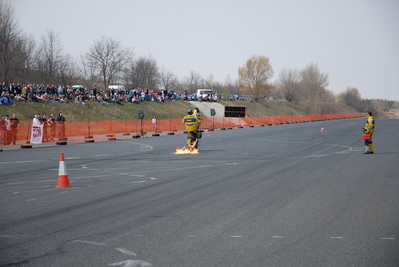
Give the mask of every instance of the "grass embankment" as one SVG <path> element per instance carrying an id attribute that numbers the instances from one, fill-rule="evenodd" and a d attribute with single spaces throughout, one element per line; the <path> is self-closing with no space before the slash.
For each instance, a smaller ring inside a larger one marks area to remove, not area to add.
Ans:
<path id="1" fill-rule="evenodd" d="M 138 109 L 142 109 L 145 115 L 144 119 L 150 119 L 154 116 L 160 119 L 181 118 L 186 115 L 187 109 L 193 108 L 189 101 L 180 101 L 167 102 L 163 103 L 145 102 L 142 104 L 126 104 L 122 106 L 114 104 L 110 104 L 107 106 L 102 106 L 95 102 L 88 102 L 85 105 L 78 103 L 71 102 L 66 104 L 40 103 L 34 103 L 30 102 L 24 103 L 18 103 L 14 105 L 0 105 L 0 115 L 8 114 L 10 117 L 15 113 L 19 119 L 25 121 L 32 120 L 36 112 L 49 115 L 53 113 L 55 117 L 62 111 L 68 122 L 75 122 L 91 120 L 126 119 L 138 119 Z M 248 101 L 222 101 L 221 104 L 232 106 L 245 106 L 246 110 L 247 116 L 251 117 L 266 116 L 289 115 L 296 115 L 307 114 L 305 106 L 297 105 L 284 101 L 276 101 L 262 100 L 257 103 L 251 103 Z M 329 103 L 324 107 L 325 111 L 324 114 L 345 113 L 352 113 L 355 111 L 348 106 L 337 103 Z"/>
<path id="2" fill-rule="evenodd" d="M 182 114 L 186 114 L 187 109 L 190 105 L 187 102 L 179 101 L 174 102 L 167 102 L 162 104 L 150 102 L 146 102 L 142 104 L 124 104 L 124 106 L 114 104 L 110 104 L 107 106 L 102 106 L 95 102 L 88 102 L 84 105 L 79 103 L 72 102 L 64 104 L 42 103 L 34 103 L 30 102 L 24 103 L 18 103 L 14 105 L 0 106 L 0 113 L 10 115 L 10 117 L 15 113 L 20 120 L 32 120 L 36 112 L 41 114 L 45 113 L 49 116 L 51 114 L 57 116 L 59 112 L 63 112 L 68 122 L 77 122 L 90 120 L 127 119 L 138 119 L 138 109 L 142 109 L 145 115 L 144 119 L 149 119 L 155 116 L 160 119 L 181 117 Z"/>
<path id="3" fill-rule="evenodd" d="M 341 103 L 322 103 L 320 106 L 320 112 L 309 112 L 306 103 L 302 104 L 296 104 L 286 101 L 268 100 L 260 99 L 258 102 L 254 103 L 247 101 L 221 101 L 221 104 L 228 106 L 246 106 L 246 114 L 248 117 L 271 116 L 277 116 L 300 115 L 309 114 L 313 113 L 326 114 L 336 114 L 353 113 L 357 111 L 348 106 Z"/>

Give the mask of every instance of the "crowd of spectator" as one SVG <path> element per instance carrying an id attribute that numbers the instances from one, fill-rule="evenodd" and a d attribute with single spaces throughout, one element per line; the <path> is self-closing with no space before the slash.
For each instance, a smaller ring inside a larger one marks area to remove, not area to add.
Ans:
<path id="1" fill-rule="evenodd" d="M 132 90 L 118 90 L 110 89 L 105 92 L 97 89 L 96 87 L 91 90 L 87 90 L 83 87 L 55 85 L 33 84 L 28 84 L 12 83 L 8 85 L 4 82 L 0 86 L 0 104 L 14 104 L 20 102 L 35 102 L 58 103 L 65 103 L 72 101 L 83 104 L 89 102 L 96 102 L 102 105 L 116 104 L 123 105 L 127 103 L 140 104 L 147 101 L 162 103 L 166 101 L 173 101 L 177 99 L 176 93 L 172 90 L 158 90 L 137 88 Z"/>
<path id="2" fill-rule="evenodd" d="M 61 111 L 56 118 L 52 113 L 48 118 L 45 113 L 41 115 L 40 113 L 36 113 L 33 122 L 33 126 L 43 125 L 42 142 L 48 142 L 55 141 L 54 139 L 57 137 L 59 141 L 65 140 L 65 124 L 64 124 L 66 120 Z M 0 145 L 16 145 L 17 137 L 17 133 L 19 129 L 20 122 L 16 115 L 17 114 L 13 114 L 11 119 L 7 113 L 6 115 L 1 115 L 0 124 Z"/>

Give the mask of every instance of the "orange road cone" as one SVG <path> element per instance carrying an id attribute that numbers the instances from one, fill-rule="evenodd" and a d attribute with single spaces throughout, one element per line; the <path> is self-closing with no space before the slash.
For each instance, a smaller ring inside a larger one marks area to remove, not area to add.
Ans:
<path id="1" fill-rule="evenodd" d="M 59 188 L 66 188 L 71 187 L 69 181 L 69 180 L 66 169 L 64 154 L 62 151 L 60 154 L 60 157 L 59 171 L 58 178 L 58 182 L 56 187 Z"/>
<path id="2" fill-rule="evenodd" d="M 324 127 L 322 127 L 321 130 L 321 132 L 324 132 Z"/>

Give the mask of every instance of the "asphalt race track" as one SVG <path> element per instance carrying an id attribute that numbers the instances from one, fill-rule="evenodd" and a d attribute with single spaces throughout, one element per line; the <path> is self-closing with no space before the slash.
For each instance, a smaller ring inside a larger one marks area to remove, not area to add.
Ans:
<path id="1" fill-rule="evenodd" d="M 130 138 L 114 141 L 8 150 L 0 153 L 0 185 L 1 207 L 0 230 L 0 266 L 55 266 L 59 267 L 92 266 L 156 266 L 160 267 L 303 266 L 318 267 L 335 266 L 399 266 L 399 120 L 377 119 L 374 140 L 376 154 L 364 156 L 361 135 L 365 119 L 349 119 L 205 132 L 200 143 L 200 153 L 195 155 L 174 155 L 175 148 L 186 144 L 186 138 L 183 134 L 137 139 Z M 71 188 L 57 188 L 60 152 L 65 153 L 65 163 Z"/>

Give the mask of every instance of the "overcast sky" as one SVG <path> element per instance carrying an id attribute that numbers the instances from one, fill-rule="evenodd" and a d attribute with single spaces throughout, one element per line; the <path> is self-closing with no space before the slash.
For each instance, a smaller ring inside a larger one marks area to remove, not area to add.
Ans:
<path id="1" fill-rule="evenodd" d="M 328 73 L 330 83 L 327 88 L 336 94 L 345 91 L 347 87 L 357 87 L 363 98 L 375 98 L 399 101 L 399 0 L 200 0 L 67 0 L 13 0 L 9 2 L 14 9 L 16 17 L 24 33 L 35 36 L 38 40 L 49 28 L 58 32 L 63 45 L 63 51 L 76 57 L 89 51 L 90 46 L 102 37 L 113 38 L 121 42 L 123 46 L 133 48 L 136 57 L 153 55 L 160 67 L 172 72 L 180 79 L 194 71 L 206 78 L 212 73 L 215 81 L 224 82 L 229 75 L 232 80 L 237 80 L 238 68 L 242 66 L 251 55 L 259 54 L 270 58 L 275 74 L 271 81 L 275 81 L 282 69 L 302 69 L 311 63 L 316 63 L 322 73 Z"/>

